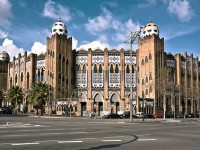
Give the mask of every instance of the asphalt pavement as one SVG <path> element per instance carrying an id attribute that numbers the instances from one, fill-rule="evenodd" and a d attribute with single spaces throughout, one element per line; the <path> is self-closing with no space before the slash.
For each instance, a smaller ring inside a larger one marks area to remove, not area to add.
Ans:
<path id="1" fill-rule="evenodd" d="M 91 150 L 95 149 L 100 150 L 108 149 L 109 150 L 114 149 L 119 150 L 123 149 L 130 150 L 128 149 L 143 150 L 189 150 L 199 150 L 200 144 L 200 119 L 155 119 L 145 119 L 145 121 L 135 119 L 131 122 L 127 119 L 92 119 L 85 117 L 60 117 L 54 116 L 50 117 L 46 116 L 40 117 L 28 117 L 0 117 L 0 149 L 13 150 L 29 149 L 30 150 L 40 149 L 45 150 L 49 149 L 56 150 Z"/>

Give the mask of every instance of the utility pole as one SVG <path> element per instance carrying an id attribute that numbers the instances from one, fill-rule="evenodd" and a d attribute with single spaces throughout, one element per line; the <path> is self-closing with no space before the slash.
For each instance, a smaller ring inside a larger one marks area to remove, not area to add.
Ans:
<path id="1" fill-rule="evenodd" d="M 130 67 L 131 65 L 130 70 L 130 122 L 133 122 L 133 108 L 132 104 L 133 100 L 133 81 L 132 76 L 133 78 L 132 69 L 133 64 L 132 53 L 132 44 L 137 44 L 138 42 L 138 40 L 140 37 L 142 27 L 140 27 L 140 30 L 135 32 L 131 32 L 129 38 L 124 42 L 126 43 L 130 43 Z"/>
<path id="2" fill-rule="evenodd" d="M 144 91 L 142 91 L 142 95 L 143 103 L 143 122 L 144 120 Z"/>
<path id="3" fill-rule="evenodd" d="M 174 70 L 174 120 L 176 116 L 175 113 L 176 115 L 176 109 L 175 111 L 176 107 L 176 94 L 175 96 L 176 92 L 175 94 L 176 84 L 175 76 L 176 78 L 175 71 L 175 67 Z"/>
<path id="4" fill-rule="evenodd" d="M 166 107 L 166 95 L 164 95 L 163 106 L 164 110 L 163 108 L 164 112 L 164 118 L 165 120 Z"/>

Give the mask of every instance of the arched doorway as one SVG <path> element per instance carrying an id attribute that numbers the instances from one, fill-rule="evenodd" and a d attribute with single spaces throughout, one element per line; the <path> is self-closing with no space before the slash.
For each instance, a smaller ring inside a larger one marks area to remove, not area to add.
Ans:
<path id="1" fill-rule="evenodd" d="M 79 99 L 81 106 L 81 116 L 87 116 L 87 114 L 88 116 L 87 111 L 86 99 L 85 95 L 81 93 Z"/>
<path id="2" fill-rule="evenodd" d="M 188 103 L 187 108 L 187 113 L 190 114 L 191 112 L 191 101 L 189 99 L 188 101 L 187 105 Z"/>
<path id="3" fill-rule="evenodd" d="M 118 113 L 120 110 L 120 106 L 117 94 L 113 94 L 111 97 L 110 102 L 110 109 L 111 113 Z"/>
<path id="4" fill-rule="evenodd" d="M 102 97 L 99 93 L 95 95 L 93 105 L 93 111 L 97 114 L 95 115 L 100 116 L 104 115 L 103 110 L 103 98 Z"/>

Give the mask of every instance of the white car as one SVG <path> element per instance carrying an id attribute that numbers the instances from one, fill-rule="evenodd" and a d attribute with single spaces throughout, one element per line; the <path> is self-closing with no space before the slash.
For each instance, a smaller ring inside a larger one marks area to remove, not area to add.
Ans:
<path id="1" fill-rule="evenodd" d="M 143 112 L 137 112 L 135 115 L 136 117 L 141 118 L 143 117 Z"/>

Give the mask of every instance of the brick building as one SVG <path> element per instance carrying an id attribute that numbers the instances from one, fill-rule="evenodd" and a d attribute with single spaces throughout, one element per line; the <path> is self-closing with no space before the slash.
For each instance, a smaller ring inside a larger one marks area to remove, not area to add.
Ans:
<path id="1" fill-rule="evenodd" d="M 165 107 L 166 112 L 173 113 L 173 112 L 185 114 L 192 113 L 197 113 L 199 106 L 199 81 L 200 63 L 197 56 L 195 59 L 192 54 L 188 57 L 187 53 L 173 55 L 164 51 L 164 38 L 159 38 L 159 30 L 156 24 L 151 21 L 146 24 L 142 31 L 142 37 L 138 39 L 138 50 L 133 52 L 132 64 L 130 61 L 130 50 L 126 50 L 122 49 L 118 50 L 114 49 L 110 50 L 106 49 L 102 50 L 98 49 L 78 50 L 72 50 L 72 38 L 67 36 L 67 29 L 60 19 L 52 26 L 52 36 L 47 38 L 47 46 L 46 53 L 38 55 L 34 54 L 27 55 L 27 52 L 21 57 L 21 53 L 8 64 L 8 81 L 7 79 L 8 88 L 13 85 L 21 86 L 24 92 L 31 87 L 34 82 L 45 82 L 50 86 L 51 95 L 52 109 L 58 114 L 63 114 L 69 109 L 69 105 L 72 105 L 72 111 L 79 116 L 85 116 L 88 112 L 95 111 L 97 115 L 101 116 L 110 112 L 122 113 L 127 110 L 130 110 L 130 86 L 133 85 L 133 104 L 133 112 L 142 111 L 149 114 L 162 113 Z M 132 84 L 130 84 L 130 79 L 132 73 Z M 144 93 L 144 105 L 143 102 L 142 93 Z M 0 82 L 1 87 L 6 84 Z"/>

